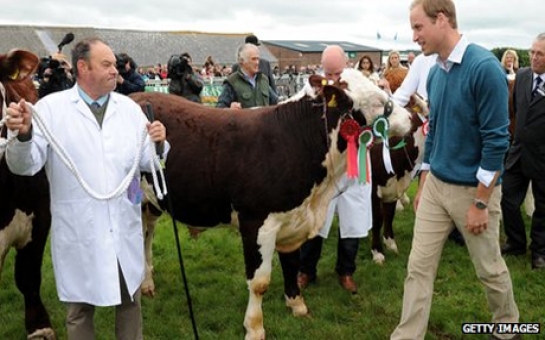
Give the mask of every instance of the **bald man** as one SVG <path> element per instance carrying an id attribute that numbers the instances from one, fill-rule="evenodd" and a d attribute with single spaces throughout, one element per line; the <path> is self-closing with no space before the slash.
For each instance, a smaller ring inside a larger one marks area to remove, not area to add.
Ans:
<path id="1" fill-rule="evenodd" d="M 335 212 L 337 212 L 339 219 L 339 232 L 336 271 L 339 276 L 339 281 L 342 287 L 353 294 L 357 294 L 357 285 L 353 278 L 353 274 L 356 269 L 355 261 L 359 246 L 360 238 L 367 236 L 372 224 L 371 199 L 371 184 L 359 184 L 357 179 L 348 179 L 345 174 L 338 184 L 341 192 L 330 202 L 326 222 L 319 235 L 303 244 L 301 251 L 301 265 L 298 277 L 298 285 L 303 289 L 310 283 L 316 280 L 316 269 L 321 253 L 323 241 L 329 234 Z M 322 63 L 323 75 L 329 80 L 337 82 L 347 65 L 348 60 L 344 51 L 340 46 L 330 45 L 322 52 Z"/>

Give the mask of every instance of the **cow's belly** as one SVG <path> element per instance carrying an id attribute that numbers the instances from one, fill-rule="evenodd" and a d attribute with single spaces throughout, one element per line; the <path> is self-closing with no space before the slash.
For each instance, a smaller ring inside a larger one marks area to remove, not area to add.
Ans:
<path id="1" fill-rule="evenodd" d="M 395 202 L 405 193 L 409 186 L 412 180 L 412 174 L 406 170 L 404 176 L 398 179 L 395 176 L 388 179 L 385 186 L 378 186 L 377 190 L 377 194 L 381 201 L 387 203 Z"/>
<path id="2" fill-rule="evenodd" d="M 297 207 L 287 212 L 279 213 L 270 213 L 262 226 L 259 237 L 276 236 L 276 249 L 280 252 L 291 252 L 296 250 L 307 240 L 316 236 L 325 223 L 329 203 L 335 193 L 335 186 L 328 181 L 324 181 L 323 183 L 313 188 L 310 195 Z M 263 244 L 259 239 L 258 243 Z"/>

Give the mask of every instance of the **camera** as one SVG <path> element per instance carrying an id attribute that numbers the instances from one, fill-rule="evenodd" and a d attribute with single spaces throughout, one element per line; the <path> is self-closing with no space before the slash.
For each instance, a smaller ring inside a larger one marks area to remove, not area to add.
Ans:
<path id="1" fill-rule="evenodd" d="M 45 57 L 41 58 L 38 68 L 37 76 L 40 83 L 39 90 L 39 97 L 41 98 L 50 93 L 64 90 L 72 87 L 73 81 L 69 70 L 70 66 L 66 60 L 66 58 L 58 55 Z"/>
<path id="2" fill-rule="evenodd" d="M 168 69 L 168 74 L 171 79 L 182 78 L 187 74 L 192 74 L 193 70 L 189 62 L 187 57 L 183 55 L 172 55 L 169 60 L 167 65 Z"/>

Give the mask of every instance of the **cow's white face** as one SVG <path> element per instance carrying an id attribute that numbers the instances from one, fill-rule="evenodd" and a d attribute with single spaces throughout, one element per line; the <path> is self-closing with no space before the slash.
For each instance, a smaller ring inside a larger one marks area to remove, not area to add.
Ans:
<path id="1" fill-rule="evenodd" d="M 354 103 L 354 109 L 362 112 L 369 123 L 373 121 L 384 114 L 385 105 L 389 99 L 387 94 L 359 71 L 355 69 L 345 69 L 341 75 L 340 81 L 347 83 L 348 87 L 346 91 Z M 408 133 L 411 127 L 411 117 L 409 112 L 393 102 L 393 111 L 388 118 L 390 127 L 389 136 L 402 136 Z"/>

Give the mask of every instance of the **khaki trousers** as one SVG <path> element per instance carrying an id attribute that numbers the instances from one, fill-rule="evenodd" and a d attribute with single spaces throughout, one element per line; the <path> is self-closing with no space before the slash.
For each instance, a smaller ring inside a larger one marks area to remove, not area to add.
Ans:
<path id="1" fill-rule="evenodd" d="M 400 322 L 391 336 L 391 340 L 413 340 L 424 339 L 428 324 L 437 269 L 445 242 L 454 224 L 463 235 L 472 261 L 478 277 L 484 286 L 489 308 L 493 315 L 492 322 L 518 322 L 519 312 L 514 299 L 511 278 L 505 262 L 500 253 L 499 237 L 501 210 L 500 206 L 501 194 L 501 185 L 495 188 L 488 204 L 489 221 L 487 230 L 479 235 L 472 234 L 465 228 L 467 212 L 475 197 L 476 187 L 470 187 L 445 183 L 428 173 L 416 214 L 413 239 L 404 287 L 403 308 Z M 506 335 L 495 335 L 502 340 Z M 513 335 L 507 335 L 507 339 Z"/>
<path id="2" fill-rule="evenodd" d="M 132 301 L 127 289 L 125 281 L 120 269 L 121 303 L 122 304 L 115 306 L 115 332 L 117 340 L 143 340 L 141 308 L 141 292 L 139 288 L 134 295 L 134 301 Z M 66 323 L 68 340 L 95 340 L 94 321 L 93 322 L 95 306 L 84 303 L 66 303 L 67 310 Z"/>

